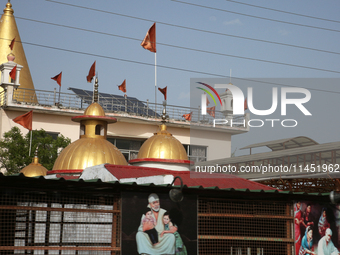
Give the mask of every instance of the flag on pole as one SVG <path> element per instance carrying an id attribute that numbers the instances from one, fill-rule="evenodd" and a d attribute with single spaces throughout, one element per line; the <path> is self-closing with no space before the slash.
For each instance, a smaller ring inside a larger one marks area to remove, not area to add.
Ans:
<path id="1" fill-rule="evenodd" d="M 87 77 L 86 76 L 87 82 L 92 82 L 93 77 L 95 76 L 96 62 L 96 60 L 92 65 L 89 71 L 89 73 Z"/>
<path id="2" fill-rule="evenodd" d="M 51 79 L 55 80 L 60 87 L 61 87 L 61 83 L 62 73 L 61 71 L 59 74 L 51 78 Z"/>
<path id="3" fill-rule="evenodd" d="M 33 109 L 32 111 L 28 112 L 25 114 L 19 116 L 13 119 L 14 122 L 21 125 L 25 128 L 31 131 L 32 129 L 32 125 Z"/>
<path id="4" fill-rule="evenodd" d="M 17 65 L 15 66 L 14 67 L 10 72 L 9 74 L 12 80 L 15 80 L 16 78 L 16 73 Z"/>
<path id="5" fill-rule="evenodd" d="M 126 93 L 127 92 L 126 87 L 126 78 L 121 85 L 118 85 L 118 89 L 124 93 Z"/>
<path id="6" fill-rule="evenodd" d="M 167 86 L 163 88 L 158 88 L 158 89 L 164 96 L 164 100 L 167 100 Z"/>
<path id="7" fill-rule="evenodd" d="M 13 38 L 9 46 L 12 52 L 14 45 L 15 41 L 15 37 L 14 40 Z"/>
<path id="8" fill-rule="evenodd" d="M 244 110 L 247 110 L 248 109 L 247 102 L 247 97 L 244 102 Z"/>
<path id="9" fill-rule="evenodd" d="M 141 46 L 145 49 L 150 50 L 148 51 L 156 53 L 156 23 L 154 23 L 150 28 L 147 33 L 142 43 L 141 42 Z"/>
<path id="10" fill-rule="evenodd" d="M 207 113 L 214 118 L 215 118 L 215 106 L 207 108 Z"/>
<path id="11" fill-rule="evenodd" d="M 193 112 L 188 113 L 190 114 L 185 114 L 181 117 L 184 117 L 186 120 L 191 121 L 192 115 Z"/>

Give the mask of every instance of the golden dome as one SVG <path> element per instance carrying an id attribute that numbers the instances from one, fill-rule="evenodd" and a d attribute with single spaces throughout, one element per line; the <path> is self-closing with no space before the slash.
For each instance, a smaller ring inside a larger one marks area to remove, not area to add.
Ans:
<path id="1" fill-rule="evenodd" d="M 72 143 L 64 149 L 62 151 L 56 161 L 54 165 L 52 170 L 61 170 L 84 169 L 87 167 L 93 166 L 106 163 L 110 164 L 121 165 L 127 165 L 126 159 L 123 155 L 113 144 L 108 141 L 104 139 L 92 138 L 82 138 Z"/>
<path id="2" fill-rule="evenodd" d="M 38 162 L 38 159 L 37 154 L 33 159 L 31 164 L 30 164 L 22 169 L 20 172 L 21 173 L 22 173 L 27 177 L 45 176 L 48 170 L 44 167 Z"/>
<path id="3" fill-rule="evenodd" d="M 84 113 L 84 115 L 99 116 L 105 116 L 105 112 L 101 106 L 96 102 L 94 102 L 89 106 L 88 106 Z"/>
<path id="4" fill-rule="evenodd" d="M 151 137 L 145 141 L 140 149 L 137 157 L 138 159 L 147 158 L 167 159 L 184 160 L 188 160 L 187 154 L 184 147 L 179 140 L 172 136 L 172 134 L 168 132 L 165 124 L 161 124 L 158 132 Z"/>
<path id="5" fill-rule="evenodd" d="M 26 101 L 37 102 L 37 99 L 35 95 L 34 91 L 24 91 L 19 89 L 35 89 L 34 88 L 33 82 L 30 71 L 21 40 L 14 16 L 13 15 L 14 12 L 12 8 L 12 3 L 8 2 L 5 9 L 3 10 L 4 14 L 0 17 L 0 64 L 8 61 L 7 56 L 11 52 L 15 57 L 15 63 L 23 66 L 23 68 L 20 72 L 20 88 L 14 92 L 14 98 L 19 101 Z M 9 46 L 11 42 L 15 37 L 15 41 L 14 46 L 12 52 Z"/>
<path id="6" fill-rule="evenodd" d="M 95 81 L 94 102 L 90 105 L 89 105 L 82 116 L 76 116 L 72 118 L 73 121 L 80 122 L 80 139 L 72 143 L 62 150 L 62 151 L 55 162 L 52 170 L 69 170 L 84 169 L 89 167 L 106 163 L 118 165 L 127 165 L 126 159 L 123 155 L 113 144 L 106 140 L 107 132 L 107 124 L 116 122 L 117 120 L 112 117 L 106 117 L 103 108 L 97 103 L 98 99 L 98 77 Z"/>

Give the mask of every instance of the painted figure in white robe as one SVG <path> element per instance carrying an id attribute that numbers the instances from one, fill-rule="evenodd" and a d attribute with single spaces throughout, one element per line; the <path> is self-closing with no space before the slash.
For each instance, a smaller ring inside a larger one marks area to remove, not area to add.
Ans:
<path id="1" fill-rule="evenodd" d="M 320 239 L 318 243 L 318 255 L 336 255 L 340 254 L 338 250 L 334 245 L 331 239 L 332 233 L 331 229 L 329 228 L 327 228 L 325 232 L 325 236 Z"/>
<path id="2" fill-rule="evenodd" d="M 136 235 L 137 249 L 139 254 L 158 255 L 162 255 L 175 254 L 175 236 L 172 234 L 164 235 L 158 239 L 159 241 L 157 244 L 153 245 L 148 235 L 144 232 L 142 223 L 145 216 L 143 213 L 141 220 L 141 222 Z M 153 217 L 156 219 L 156 224 L 155 228 L 159 235 L 164 231 L 163 216 L 166 210 L 160 208 L 160 204 L 158 194 L 153 193 L 148 196 L 148 203 L 149 201 L 148 207 L 151 208 Z"/>

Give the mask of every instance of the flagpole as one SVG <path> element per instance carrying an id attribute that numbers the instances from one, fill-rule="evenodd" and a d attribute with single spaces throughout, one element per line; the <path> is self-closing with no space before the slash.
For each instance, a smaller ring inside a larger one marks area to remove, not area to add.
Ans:
<path id="1" fill-rule="evenodd" d="M 157 108 L 157 63 L 156 59 L 157 61 L 156 54 L 157 54 L 155 51 L 155 118 L 157 115 L 156 116 Z"/>
<path id="2" fill-rule="evenodd" d="M 29 157 L 31 155 L 31 151 L 32 141 L 32 130 L 30 130 L 30 144 L 29 153 Z"/>
<path id="3" fill-rule="evenodd" d="M 61 86 L 59 86 L 59 93 L 58 104 L 60 107 L 60 98 Z"/>

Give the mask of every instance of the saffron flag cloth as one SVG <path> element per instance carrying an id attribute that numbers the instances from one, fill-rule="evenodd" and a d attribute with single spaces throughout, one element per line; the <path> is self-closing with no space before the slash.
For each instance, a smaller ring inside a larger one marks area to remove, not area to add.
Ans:
<path id="1" fill-rule="evenodd" d="M 12 52 L 14 45 L 15 41 L 15 37 L 14 40 L 13 38 L 9 46 Z"/>
<path id="2" fill-rule="evenodd" d="M 15 80 L 16 78 L 16 73 L 17 65 L 15 66 L 14 67 L 10 72 L 9 74 L 12 80 Z"/>
<path id="3" fill-rule="evenodd" d="M 215 106 L 207 108 L 207 113 L 214 118 L 215 118 Z"/>
<path id="4" fill-rule="evenodd" d="M 29 112 L 28 112 L 25 114 L 19 116 L 13 119 L 14 122 L 21 125 L 25 128 L 29 130 L 32 130 L 32 124 L 33 110 Z"/>
<path id="5" fill-rule="evenodd" d="M 51 79 L 55 80 L 60 87 L 61 87 L 61 83 L 62 73 L 61 71 L 59 74 L 51 78 Z"/>
<path id="6" fill-rule="evenodd" d="M 247 110 L 248 109 L 247 102 L 247 97 L 244 102 L 244 110 Z"/>
<path id="7" fill-rule="evenodd" d="M 188 113 L 190 114 L 185 114 L 181 117 L 184 117 L 186 120 L 191 121 L 192 115 L 193 112 Z"/>
<path id="8" fill-rule="evenodd" d="M 158 89 L 164 96 L 164 100 L 167 100 L 167 86 L 163 88 L 158 88 Z"/>
<path id="9" fill-rule="evenodd" d="M 150 28 L 147 33 L 142 43 L 141 42 L 141 46 L 145 49 L 150 50 L 148 51 L 156 53 L 156 23 L 154 23 Z"/>
<path id="10" fill-rule="evenodd" d="M 206 97 L 207 101 L 206 99 L 206 105 L 208 106 L 210 104 L 210 100 L 209 102 L 207 95 Z M 205 91 L 204 94 L 206 94 Z"/>
<path id="11" fill-rule="evenodd" d="M 92 82 L 93 77 L 95 76 L 96 62 L 96 60 L 92 65 L 89 71 L 89 73 L 87 77 L 86 76 L 87 82 Z"/>
<path id="12" fill-rule="evenodd" d="M 126 87 L 126 78 L 121 85 L 118 85 L 118 89 L 123 92 L 126 93 L 127 92 Z"/>

